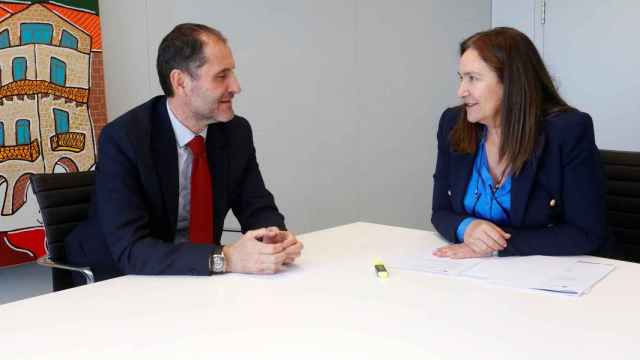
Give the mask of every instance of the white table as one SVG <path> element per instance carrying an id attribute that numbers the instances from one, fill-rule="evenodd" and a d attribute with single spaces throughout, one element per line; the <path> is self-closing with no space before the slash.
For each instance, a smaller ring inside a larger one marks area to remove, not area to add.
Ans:
<path id="1" fill-rule="evenodd" d="M 373 259 L 410 251 L 422 251 L 426 245 L 443 242 L 435 233 L 366 223 L 356 223 L 299 236 L 306 246 L 298 265 L 281 274 L 267 276 L 232 274 L 210 277 L 162 277 L 128 276 L 0 306 L 0 358 L 5 359 L 120 359 L 188 359 L 306 359 L 310 358 L 449 359 L 636 359 L 640 357 L 640 264 L 615 262 L 618 268 L 584 297 L 574 298 L 489 286 L 475 281 L 408 271 L 392 271 L 389 280 L 378 280 L 372 270 Z"/>

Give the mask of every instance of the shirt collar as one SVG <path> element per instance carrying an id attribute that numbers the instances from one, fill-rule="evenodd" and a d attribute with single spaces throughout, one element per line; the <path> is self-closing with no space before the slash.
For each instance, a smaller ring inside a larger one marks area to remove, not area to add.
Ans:
<path id="1" fill-rule="evenodd" d="M 192 133 L 192 131 L 182 124 L 182 123 L 173 112 L 171 108 L 167 99 L 166 105 L 168 113 L 174 133 L 176 140 L 178 146 L 182 148 L 197 135 L 202 136 L 206 141 L 207 130 L 206 126 L 199 134 Z"/>

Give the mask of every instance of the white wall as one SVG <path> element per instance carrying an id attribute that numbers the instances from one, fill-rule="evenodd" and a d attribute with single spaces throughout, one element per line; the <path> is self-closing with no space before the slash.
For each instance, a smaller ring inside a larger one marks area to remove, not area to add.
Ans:
<path id="1" fill-rule="evenodd" d="M 542 55 L 544 48 L 544 37 L 542 19 L 545 5 L 545 0 L 492 0 L 492 27 L 506 26 L 515 28 L 526 34 L 534 43 L 538 49 Z"/>
<path id="2" fill-rule="evenodd" d="M 640 10 L 640 2 L 633 0 L 601 1 L 596 0 L 492 0 L 493 26 L 514 26 L 537 40 L 536 44 L 561 94 L 569 104 L 591 114 L 594 124 L 596 143 L 602 149 L 640 151 L 640 106 L 639 99 L 640 78 L 634 75 L 640 63 L 640 52 L 636 44 L 640 26 L 636 20 Z M 545 23 L 540 22 L 541 3 L 545 3 Z"/>
<path id="3" fill-rule="evenodd" d="M 342 0 L 214 1 L 176 0 L 128 1 L 126 8 L 121 2 L 102 0 L 100 4 L 103 35 L 108 114 L 110 120 L 161 91 L 155 73 L 156 49 L 162 37 L 179 22 L 201 22 L 218 28 L 228 37 L 238 65 L 237 72 L 244 91 L 236 98 L 236 111 L 252 123 L 262 172 L 291 228 L 298 232 L 305 232 L 360 220 L 429 229 L 432 177 L 435 160 L 435 134 L 439 117 L 444 108 L 456 104 L 457 44 L 466 36 L 490 26 L 491 0 L 424 1 Z"/>
<path id="4" fill-rule="evenodd" d="M 640 77 L 636 76 L 640 62 L 640 52 L 638 45 L 640 2 L 635 0 L 598 1 L 594 0 L 555 0 L 547 4 L 547 21 L 544 27 L 545 60 L 554 74 L 560 91 L 569 103 L 590 113 L 593 118 L 597 145 L 601 148 L 634 151 L 640 151 Z"/>

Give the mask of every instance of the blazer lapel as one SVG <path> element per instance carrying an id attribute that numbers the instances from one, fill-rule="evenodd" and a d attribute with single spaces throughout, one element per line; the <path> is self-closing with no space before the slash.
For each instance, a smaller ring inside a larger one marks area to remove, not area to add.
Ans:
<path id="1" fill-rule="evenodd" d="M 451 158 L 450 179 L 451 187 L 450 192 L 451 201 L 456 212 L 463 212 L 464 208 L 464 199 L 468 185 L 470 180 L 474 162 L 475 154 L 451 152 Z"/>
<path id="2" fill-rule="evenodd" d="M 522 226 L 531 188 L 536 177 L 539 161 L 544 145 L 544 137 L 542 137 L 540 144 L 534 152 L 533 157 L 526 162 L 519 175 L 512 177 L 511 202 L 511 217 L 513 226 Z"/>
<path id="3" fill-rule="evenodd" d="M 159 179 L 163 202 L 165 211 L 169 221 L 169 229 L 172 239 L 175 235 L 175 231 L 177 224 L 178 200 L 178 166 L 177 145 L 174 133 L 169 118 L 166 107 L 166 101 L 159 101 L 154 110 L 152 142 L 152 155 L 157 171 L 157 178 Z"/>

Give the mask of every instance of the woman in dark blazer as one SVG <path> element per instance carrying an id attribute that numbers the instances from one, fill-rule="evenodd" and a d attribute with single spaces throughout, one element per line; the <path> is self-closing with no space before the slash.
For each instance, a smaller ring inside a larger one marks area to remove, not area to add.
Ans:
<path id="1" fill-rule="evenodd" d="M 572 108 L 560 97 L 534 45 L 527 36 L 512 28 L 497 28 L 472 35 L 461 43 L 459 69 L 460 84 L 458 94 L 464 104 L 446 110 L 441 117 L 438 133 L 438 153 L 435 173 L 431 220 L 438 232 L 453 244 L 435 250 L 434 254 L 441 257 L 462 258 L 496 255 L 569 255 L 592 254 L 606 247 L 607 237 L 603 175 L 590 116 Z"/>

